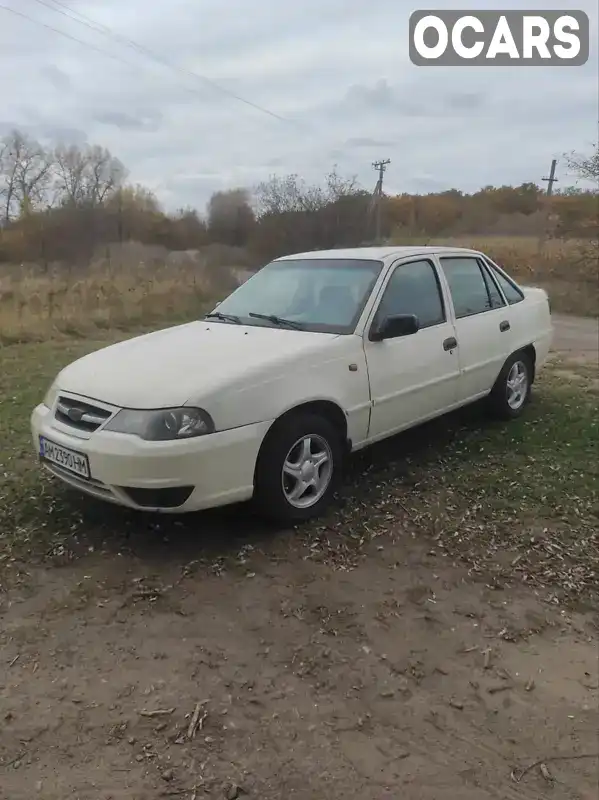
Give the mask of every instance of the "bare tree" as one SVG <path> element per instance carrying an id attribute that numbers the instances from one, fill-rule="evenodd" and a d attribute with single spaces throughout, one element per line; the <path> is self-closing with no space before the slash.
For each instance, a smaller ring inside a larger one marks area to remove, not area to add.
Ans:
<path id="1" fill-rule="evenodd" d="M 51 157 L 38 142 L 15 130 L 2 140 L 0 168 L 2 183 L 2 216 L 5 222 L 20 216 L 27 215 L 47 204 L 53 163 Z"/>
<path id="2" fill-rule="evenodd" d="M 262 182 L 255 187 L 254 192 L 258 216 L 283 214 L 293 212 L 313 211 L 325 205 L 325 193 L 321 187 L 308 185 L 305 181 L 296 174 L 290 174 L 284 177 L 272 176 L 268 181 Z"/>
<path id="3" fill-rule="evenodd" d="M 336 166 L 326 175 L 325 182 L 328 202 L 335 202 L 346 197 L 351 197 L 361 193 L 361 188 L 358 183 L 357 176 L 353 176 L 344 178 L 338 174 Z"/>
<path id="4" fill-rule="evenodd" d="M 298 184 L 300 180 L 297 175 L 293 174 L 282 177 L 274 175 L 266 181 L 260 182 L 254 189 L 254 197 L 258 216 L 281 214 L 290 211 L 297 211 L 297 197 L 299 193 Z"/>
<path id="5" fill-rule="evenodd" d="M 588 181 L 596 185 L 596 190 L 599 190 L 599 142 L 593 145 L 593 152 L 589 155 L 573 152 L 565 156 L 568 169 L 576 174 L 580 179 Z"/>
<path id="6" fill-rule="evenodd" d="M 316 212 L 335 202 L 347 197 L 353 197 L 361 192 L 355 176 L 345 178 L 339 175 L 335 166 L 325 177 L 324 185 L 310 184 L 296 174 L 291 174 L 284 177 L 272 176 L 268 181 L 258 184 L 254 190 L 258 216 L 296 212 Z"/>
<path id="7" fill-rule="evenodd" d="M 257 209 L 257 226 L 252 239 L 252 246 L 263 257 L 309 249 L 326 249 L 343 245 L 354 246 L 364 240 L 366 228 L 369 195 L 360 188 L 355 177 L 345 178 L 334 169 L 325 176 L 322 184 L 309 184 L 294 173 L 283 177 L 273 176 L 267 181 L 260 184 L 254 189 Z"/>
<path id="8" fill-rule="evenodd" d="M 62 205 L 79 205 L 85 201 L 87 192 L 87 180 L 88 162 L 83 151 L 78 146 L 71 146 L 59 145 L 54 152 L 54 159 L 55 163 L 54 176 L 55 191 Z"/>
<path id="9" fill-rule="evenodd" d="M 88 151 L 90 179 L 89 183 L 88 196 L 94 205 L 101 204 L 124 183 L 127 173 L 122 163 L 116 158 L 111 155 L 110 151 L 99 146 L 93 146 Z"/>
<path id="10" fill-rule="evenodd" d="M 80 205 L 97 206 L 102 204 L 120 189 L 126 177 L 126 170 L 120 161 L 111 155 L 110 151 L 99 146 L 80 148 L 76 146 L 67 147 L 61 144 L 54 152 L 55 169 L 54 176 L 55 191 L 62 205 Z"/>
<path id="11" fill-rule="evenodd" d="M 8 215 L 7 210 L 11 204 L 12 183 L 11 178 L 12 173 L 9 156 L 9 142 L 6 138 L 0 141 L 0 227 L 8 221 Z"/>
<path id="12" fill-rule="evenodd" d="M 21 135 L 16 131 L 2 139 L 2 145 L 0 165 L 0 175 L 2 182 L 2 188 L 0 191 L 2 198 L 2 218 L 4 223 L 8 223 L 13 218 L 15 211 L 15 197 L 16 177 L 18 169 L 19 156 L 19 152 L 21 148 Z"/>
<path id="13" fill-rule="evenodd" d="M 596 266 L 599 260 L 599 143 L 595 143 L 591 154 L 584 154 L 573 152 L 564 156 L 569 170 L 577 175 L 579 179 L 593 183 L 594 187 L 591 196 L 594 208 L 590 216 L 575 219 L 570 221 L 562 220 L 560 226 L 562 235 L 579 240 L 580 255 L 578 260 L 581 262 L 592 263 Z M 593 291 L 596 291 L 596 275 L 594 275 L 594 284 Z"/>

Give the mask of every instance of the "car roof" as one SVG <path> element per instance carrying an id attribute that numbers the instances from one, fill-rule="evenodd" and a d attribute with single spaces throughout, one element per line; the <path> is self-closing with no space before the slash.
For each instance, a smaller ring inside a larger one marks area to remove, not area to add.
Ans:
<path id="1" fill-rule="evenodd" d="M 472 249 L 461 247 L 421 245 L 423 246 L 392 246 L 348 248 L 313 251 L 291 254 L 277 258 L 277 261 L 301 259 L 328 259 L 332 260 L 349 259 L 386 261 L 391 258 L 431 254 L 474 254 L 480 252 Z"/>

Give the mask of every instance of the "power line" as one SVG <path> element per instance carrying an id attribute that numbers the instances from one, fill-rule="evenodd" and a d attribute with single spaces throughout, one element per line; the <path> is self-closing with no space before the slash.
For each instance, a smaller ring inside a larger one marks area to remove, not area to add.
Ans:
<path id="1" fill-rule="evenodd" d="M 84 46 L 88 49 L 93 50 L 107 57 L 129 66 L 136 66 L 131 62 L 129 62 L 122 58 L 81 40 L 57 28 L 32 18 L 27 15 L 6 6 L 0 4 L 0 9 L 26 20 L 34 24 L 49 30 L 68 39 Z"/>
<path id="2" fill-rule="evenodd" d="M 117 33 L 107 26 L 71 8 L 58 0 L 51 0 L 52 6 L 43 0 L 34 0 L 39 4 L 76 22 L 115 41 L 123 43 L 127 47 L 134 50 L 168 68 L 200 81 L 242 103 L 283 122 L 295 124 L 294 121 L 280 115 L 261 105 L 239 95 L 205 76 L 171 63 L 139 43 Z M 60 9 L 66 9 L 69 13 Z"/>
<path id="3" fill-rule="evenodd" d="M 49 0 L 51 5 L 43 0 L 35 0 L 35 1 L 51 10 L 75 21 L 97 32 L 107 34 L 112 38 L 121 41 L 129 46 L 133 46 L 142 53 L 146 54 L 143 47 L 129 40 L 113 31 L 107 26 L 92 19 L 86 16 L 58 0 Z"/>
<path id="4" fill-rule="evenodd" d="M 295 125 L 293 121 L 235 93 L 206 77 L 181 67 L 172 64 L 137 42 L 120 35 L 111 30 L 108 26 L 102 24 L 78 12 L 74 12 L 81 20 L 41 0 L 35 0 L 38 4 L 96 32 L 114 41 L 121 42 L 127 47 L 166 67 L 203 82 L 220 92 L 258 111 L 280 121 Z M 35 24 L 43 27 L 106 56 L 129 66 L 137 66 L 131 62 L 107 52 L 61 30 L 11 8 L 0 5 L 0 8 Z M 56 0 L 52 0 L 56 5 L 71 11 L 73 10 Z M 188 91 L 199 94 L 190 87 L 182 86 Z"/>

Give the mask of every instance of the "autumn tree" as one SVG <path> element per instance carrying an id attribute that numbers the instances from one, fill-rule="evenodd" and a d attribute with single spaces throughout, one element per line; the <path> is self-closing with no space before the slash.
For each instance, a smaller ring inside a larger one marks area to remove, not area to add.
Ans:
<path id="1" fill-rule="evenodd" d="M 196 249 L 204 245 L 209 241 L 206 223 L 200 216 L 197 210 L 192 208 L 182 208 L 169 218 L 169 237 L 167 240 L 169 249 L 178 250 Z"/>
<path id="2" fill-rule="evenodd" d="M 355 177 L 342 176 L 335 167 L 319 181 L 311 182 L 294 173 L 271 177 L 252 189 L 238 188 L 214 193 L 207 206 L 206 216 L 191 207 L 170 213 L 162 209 L 155 195 L 145 187 L 128 185 L 126 167 L 104 147 L 88 145 L 82 147 L 66 144 L 48 149 L 23 132 L 14 131 L 0 140 L 0 261 L 50 263 L 57 261 L 79 266 L 111 243 L 132 240 L 173 250 L 197 249 L 214 242 L 246 249 L 249 259 L 268 259 L 286 253 L 366 244 L 372 240 L 374 229 L 372 194 L 360 187 Z M 406 194 L 382 198 L 382 235 L 399 243 L 410 241 L 426 242 L 430 238 L 482 235 L 537 236 L 547 208 L 547 196 L 535 183 L 527 182 L 517 186 L 486 186 L 470 194 L 455 189 L 427 194 Z M 595 247 L 598 239 L 599 157 L 596 145 L 590 153 L 566 155 L 565 160 L 582 185 L 558 188 L 551 197 L 550 217 L 552 234 L 586 241 L 580 249 Z"/>
<path id="3" fill-rule="evenodd" d="M 252 249 L 263 258 L 268 258 L 288 252 L 315 249 L 325 249 L 342 245 L 348 246 L 361 243 L 368 236 L 368 209 L 371 195 L 360 189 L 354 177 L 342 177 L 334 168 L 326 177 L 322 184 L 310 184 L 295 173 L 284 176 L 273 176 L 268 180 L 257 185 L 254 190 L 257 213 L 257 223 L 251 244 Z"/>
<path id="4" fill-rule="evenodd" d="M 424 196 L 416 196 L 404 194 L 388 198 L 386 204 L 390 224 L 395 236 L 399 237 L 403 236 L 408 237 L 428 235 L 433 236 L 441 235 L 452 229 L 463 213 L 463 198 L 461 193 L 453 190 L 447 192 L 432 194 Z"/>
<path id="5" fill-rule="evenodd" d="M 296 174 L 290 174 L 283 177 L 273 175 L 269 180 L 261 182 L 254 189 L 258 217 L 262 217 L 309 211 L 321 206 L 323 202 L 321 189 L 317 186 L 309 186 L 306 181 Z"/>
<path id="6" fill-rule="evenodd" d="M 578 179 L 592 184 L 593 190 L 582 192 L 574 190 L 570 193 L 570 201 L 568 205 L 560 198 L 563 207 L 558 215 L 559 220 L 558 231 L 561 235 L 576 238 L 586 239 L 587 243 L 585 247 L 587 257 L 592 257 L 595 261 L 599 261 L 599 143 L 595 143 L 591 152 L 586 154 L 573 152 L 565 156 L 566 163 L 570 172 L 574 173 Z M 574 205 L 573 200 L 578 202 L 578 213 L 573 213 Z"/>
<path id="7" fill-rule="evenodd" d="M 246 245 L 251 235 L 255 222 L 255 218 L 251 203 L 251 197 L 249 191 L 243 187 L 226 191 L 219 191 L 212 195 L 208 204 L 208 232 L 212 240 L 240 247 Z"/>

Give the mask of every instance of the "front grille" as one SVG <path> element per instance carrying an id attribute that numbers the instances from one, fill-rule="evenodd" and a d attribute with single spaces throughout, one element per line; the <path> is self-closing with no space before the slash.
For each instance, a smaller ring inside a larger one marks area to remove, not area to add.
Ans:
<path id="1" fill-rule="evenodd" d="M 110 418 L 112 412 L 104 408 L 71 398 L 63 396 L 59 396 L 55 412 L 55 418 L 63 424 L 82 431 L 90 432 L 94 431 Z"/>

